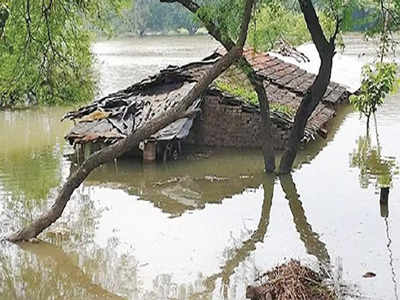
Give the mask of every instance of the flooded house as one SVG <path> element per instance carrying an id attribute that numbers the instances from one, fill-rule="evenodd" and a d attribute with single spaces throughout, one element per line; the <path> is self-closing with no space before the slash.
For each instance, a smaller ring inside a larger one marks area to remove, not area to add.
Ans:
<path id="1" fill-rule="evenodd" d="M 124 138 L 132 131 L 176 105 L 189 91 L 194 85 L 222 56 L 221 51 L 217 51 L 205 59 L 182 66 L 169 66 L 158 73 L 115 93 L 111 94 L 77 110 L 67 113 L 63 119 L 74 120 L 74 126 L 65 138 L 73 146 L 79 155 L 84 155 Z M 188 110 L 200 108 L 202 113 L 175 121 L 140 144 L 139 149 L 134 149 L 131 154 L 141 155 L 146 161 L 177 159 L 185 144 L 224 147 L 261 147 L 260 109 L 256 103 L 238 91 L 248 86 L 246 75 L 233 65 L 209 87 L 201 98 L 197 99 Z M 293 123 L 293 116 L 307 90 L 317 76 L 308 72 L 271 54 L 261 53 L 248 49 L 243 53 L 256 71 L 264 80 L 264 85 L 272 108 L 271 112 L 274 148 L 279 151 L 284 147 Z M 308 121 L 303 143 L 306 143 L 320 136 L 324 138 L 327 134 L 327 124 L 335 115 L 340 105 L 347 103 L 351 92 L 345 86 L 331 82 L 322 100 Z M 243 94 L 252 94 L 248 91 Z"/>

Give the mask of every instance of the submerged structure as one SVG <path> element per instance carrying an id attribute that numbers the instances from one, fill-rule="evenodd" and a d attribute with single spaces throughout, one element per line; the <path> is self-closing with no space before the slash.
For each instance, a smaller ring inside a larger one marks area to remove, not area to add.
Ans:
<path id="1" fill-rule="evenodd" d="M 95 101 L 91 104 L 66 114 L 63 119 L 73 120 L 75 125 L 65 138 L 80 153 L 88 153 L 124 138 L 132 131 L 176 105 L 190 90 L 199 79 L 221 58 L 222 54 L 218 51 L 201 61 L 188 64 L 180 67 L 170 66 L 156 74 L 122 90 Z M 143 142 L 140 147 L 132 152 L 143 155 L 144 160 L 166 160 L 170 158 L 176 159 L 181 151 L 183 143 L 187 143 L 206 146 L 257 147 L 261 145 L 260 113 L 258 105 L 254 104 L 215 85 L 211 85 L 201 97 L 188 109 L 201 108 L 201 113 L 196 116 L 175 121 Z M 295 111 L 314 80 L 316 75 L 307 72 L 268 53 L 257 53 L 250 49 L 243 53 L 259 75 L 263 78 L 267 94 L 272 105 L 276 105 Z M 327 136 L 327 122 L 335 116 L 338 105 L 348 102 L 350 93 L 344 86 L 331 82 L 322 100 L 308 121 L 303 142 L 307 142 L 318 136 Z M 292 124 L 292 116 L 279 110 L 271 112 L 274 148 L 278 150 L 282 149 L 287 141 Z M 246 75 L 233 66 L 221 77 L 226 82 L 246 82 Z"/>

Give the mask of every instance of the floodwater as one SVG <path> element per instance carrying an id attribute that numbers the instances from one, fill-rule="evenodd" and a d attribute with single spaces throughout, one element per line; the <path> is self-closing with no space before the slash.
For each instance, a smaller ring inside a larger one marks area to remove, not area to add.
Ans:
<path id="1" fill-rule="evenodd" d="M 189 149 L 188 154 L 176 162 L 146 165 L 130 160 L 121 160 L 97 169 L 74 194 L 62 218 L 40 236 L 41 242 L 16 245 L 0 243 L 0 299 L 244 299 L 245 289 L 261 272 L 293 257 L 312 266 L 329 263 L 341 284 L 350 285 L 348 299 L 361 295 L 369 299 L 398 300 L 400 291 L 400 184 L 398 173 L 400 146 L 398 135 L 400 128 L 400 95 L 389 97 L 377 115 L 377 128 L 372 124 L 370 136 L 366 136 L 365 121 L 349 107 L 345 108 L 332 123 L 328 138 L 309 145 L 299 156 L 296 169 L 291 177 L 273 178 L 263 174 L 262 157 L 258 151 L 227 149 Z M 18 229 L 51 205 L 58 186 L 65 180 L 73 166 L 67 157 L 72 150 L 62 139 L 72 124 L 58 122 L 67 108 L 42 108 L 28 111 L 0 112 L 0 236 Z M 216 47 L 216 43 L 205 37 L 157 37 L 152 38 L 99 42 L 92 48 L 98 56 L 98 68 L 100 76 L 100 95 L 122 88 L 170 64 L 180 64 L 204 57 Z M 358 60 L 355 49 L 371 47 L 352 37 L 346 52 Z M 379 203 L 379 190 L 390 185 L 388 207 Z M 362 278 L 366 272 L 376 273 L 375 278 Z"/>

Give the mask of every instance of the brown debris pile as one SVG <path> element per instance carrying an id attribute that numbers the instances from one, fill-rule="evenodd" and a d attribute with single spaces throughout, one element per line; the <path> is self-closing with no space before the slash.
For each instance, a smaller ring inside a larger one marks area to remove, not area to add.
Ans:
<path id="1" fill-rule="evenodd" d="M 301 265 L 299 261 L 293 260 L 285 264 L 278 266 L 262 275 L 261 279 L 268 279 L 265 283 L 260 286 L 248 286 L 246 292 L 246 298 L 253 300 L 332 300 L 336 299 L 335 293 L 323 283 L 323 276 L 307 267 Z"/>

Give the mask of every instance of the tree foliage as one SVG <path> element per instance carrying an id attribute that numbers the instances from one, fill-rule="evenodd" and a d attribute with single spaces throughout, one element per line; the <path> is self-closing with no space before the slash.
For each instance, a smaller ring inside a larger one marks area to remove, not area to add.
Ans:
<path id="1" fill-rule="evenodd" d="M 393 63 L 378 63 L 374 65 L 368 64 L 363 67 L 362 76 L 362 82 L 359 95 L 353 95 L 350 97 L 350 101 L 357 110 L 369 119 L 372 114 L 376 112 L 378 107 L 382 105 L 386 96 L 390 93 L 396 90 L 400 82 L 396 77 L 397 69 L 397 65 Z"/>
<path id="2" fill-rule="evenodd" d="M 101 13 L 105 11 L 119 9 L 123 3 L 123 0 L 114 0 L 110 1 L 100 0 L 83 1 L 51 0 L 15 0 L 7 2 L 3 0 L 1 5 L 0 16 L 0 24 L 4 24 L 0 41 L 0 107 L 34 103 L 45 104 L 68 103 L 92 99 L 94 91 L 94 77 L 92 71 L 92 57 L 90 51 L 91 36 L 89 30 L 89 25 L 105 28 L 105 23 Z M 7 20 L 2 16 L 8 15 Z"/>
<path id="3" fill-rule="evenodd" d="M 280 1 L 271 1 L 271 3 L 265 3 L 259 6 L 255 14 L 250 31 L 249 43 L 255 48 L 259 50 L 266 51 L 273 49 L 278 41 L 282 39 L 294 46 L 299 45 L 310 40 L 311 38 L 302 14 L 295 9 L 291 9 L 286 6 Z"/>
<path id="4" fill-rule="evenodd" d="M 367 188 L 373 181 L 376 188 L 390 187 L 392 183 L 393 177 L 399 173 L 399 168 L 395 160 L 391 157 L 384 157 L 381 153 L 381 148 L 379 144 L 375 146 L 372 144 L 370 135 L 359 137 L 357 143 L 357 147 L 350 155 L 350 167 L 359 169 L 360 171 L 359 177 L 361 188 Z"/>
<path id="5" fill-rule="evenodd" d="M 398 65 L 394 62 L 386 62 L 385 60 L 389 55 L 391 51 L 395 58 L 396 47 L 398 43 L 392 33 L 400 28 L 396 18 L 399 12 L 398 1 L 394 2 L 391 0 L 380 0 L 371 2 L 377 5 L 375 10 L 379 12 L 376 16 L 376 25 L 366 32 L 367 37 L 378 37 L 379 43 L 377 54 L 379 61 L 374 65 L 369 63 L 363 67 L 362 74 L 362 81 L 359 95 L 350 96 L 350 101 L 358 111 L 367 117 L 367 129 L 369 126 L 370 116 L 376 112 L 378 107 L 384 103 L 384 100 L 389 93 L 396 91 L 400 83 L 397 75 Z"/>

